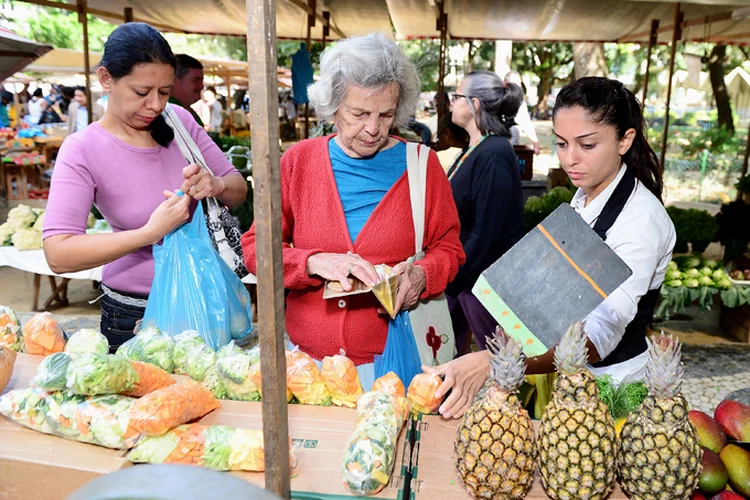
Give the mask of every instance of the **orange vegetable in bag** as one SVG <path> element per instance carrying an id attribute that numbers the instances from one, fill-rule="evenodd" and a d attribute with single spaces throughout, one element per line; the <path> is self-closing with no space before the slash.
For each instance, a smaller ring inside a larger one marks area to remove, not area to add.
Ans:
<path id="1" fill-rule="evenodd" d="M 364 393 L 356 367 L 350 359 L 342 355 L 337 355 L 324 358 L 321 370 L 321 376 L 331 396 L 334 405 L 355 408 L 357 405 L 357 399 Z"/>
<path id="2" fill-rule="evenodd" d="M 383 392 L 399 397 L 406 397 L 406 390 L 398 375 L 393 372 L 389 372 L 375 380 L 371 391 Z"/>
<path id="3" fill-rule="evenodd" d="M 133 397 L 141 397 L 155 391 L 175 384 L 176 382 L 166 371 L 152 364 L 136 361 L 128 360 L 138 374 L 138 380 L 132 390 L 123 394 Z"/>
<path id="4" fill-rule="evenodd" d="M 332 404 L 331 397 L 321 376 L 320 371 L 312 358 L 307 354 L 296 348 L 286 353 L 287 369 L 287 385 L 293 394 L 299 400 L 301 404 L 329 406 Z"/>
<path id="5" fill-rule="evenodd" d="M 250 379 L 256 386 L 262 398 L 262 376 L 261 367 L 260 363 L 256 363 L 251 365 L 248 371 L 248 376 Z M 287 402 L 291 401 L 294 395 L 288 385 L 286 389 L 287 395 Z"/>
<path id="6" fill-rule="evenodd" d="M 153 436 L 161 435 L 180 425 L 201 417 L 220 407 L 220 403 L 209 390 L 199 383 L 192 380 L 185 380 L 178 383 L 150 393 L 134 401 L 130 414 L 128 433 L 135 433 Z"/>
<path id="7" fill-rule="evenodd" d="M 409 386 L 407 393 L 407 398 L 411 406 L 411 411 L 413 415 L 434 413 L 439 407 L 442 399 L 435 398 L 435 393 L 442 382 L 439 375 L 423 373 L 415 376 Z"/>
<path id="8" fill-rule="evenodd" d="M 41 355 L 46 356 L 58 352 L 62 352 L 65 346 L 65 342 L 62 330 L 57 322 L 48 311 L 34 315 L 30 318 L 23 328 L 25 347 L 25 352 L 29 354 Z"/>

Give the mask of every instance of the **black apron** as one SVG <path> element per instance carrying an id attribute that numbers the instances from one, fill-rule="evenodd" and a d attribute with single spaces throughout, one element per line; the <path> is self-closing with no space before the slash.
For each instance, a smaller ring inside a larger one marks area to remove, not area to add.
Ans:
<path id="1" fill-rule="evenodd" d="M 636 315 L 626 328 L 623 337 L 618 346 L 604 359 L 592 365 L 597 368 L 609 366 L 627 361 L 641 354 L 647 350 L 647 330 L 651 325 L 660 293 L 660 287 L 649 291 L 639 299 Z M 593 228 L 596 233 L 605 241 L 607 232 L 617 219 L 636 186 L 636 178 L 630 168 L 626 168 L 625 174 L 602 210 Z"/>

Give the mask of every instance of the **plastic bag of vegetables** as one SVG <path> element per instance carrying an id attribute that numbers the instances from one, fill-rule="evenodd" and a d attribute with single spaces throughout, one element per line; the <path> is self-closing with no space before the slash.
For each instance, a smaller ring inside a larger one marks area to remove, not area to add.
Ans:
<path id="1" fill-rule="evenodd" d="M 357 404 L 357 422 L 343 460 L 343 478 L 345 486 L 353 493 L 360 495 L 372 495 L 377 493 L 387 485 L 395 462 L 397 440 L 407 413 L 407 404 L 403 398 L 380 392 L 368 392 L 361 396 Z"/>
<path id="2" fill-rule="evenodd" d="M 118 348 L 116 354 L 126 357 L 132 360 L 146 362 L 159 367 L 170 374 L 173 370 L 173 359 L 174 339 L 162 333 L 159 328 L 152 327 L 148 327 L 139 331 L 134 337 L 123 344 Z"/>
<path id="3" fill-rule="evenodd" d="M 330 406 L 332 402 L 331 396 L 321 376 L 320 371 L 312 358 L 308 355 L 296 348 L 286 353 L 287 371 L 287 386 L 298 400 L 302 404 L 324 406 Z"/>
<path id="4" fill-rule="evenodd" d="M 228 398 L 232 400 L 249 401 L 261 401 L 260 388 L 256 381 L 259 377 L 260 371 L 260 367 L 259 363 L 253 364 L 251 357 L 243 353 L 238 353 L 218 360 L 216 364 L 221 384 L 225 391 Z M 251 376 L 254 371 L 257 375 Z"/>
<path id="5" fill-rule="evenodd" d="M 0 413 L 22 425 L 37 431 L 81 442 L 99 445 L 109 448 L 118 449 L 130 449 L 141 436 L 128 431 L 130 417 L 129 412 L 134 399 L 125 396 L 107 395 L 88 397 L 62 391 L 49 393 L 39 388 L 32 387 L 10 391 L 0 397 Z"/>
<path id="6" fill-rule="evenodd" d="M 145 435 L 154 436 L 163 434 L 177 426 L 201 417 L 220 407 L 220 403 L 209 390 L 193 380 L 184 380 L 174 385 L 154 391 L 136 400 L 131 407 L 130 416 L 130 431 Z"/>
<path id="7" fill-rule="evenodd" d="M 395 396 L 406 397 L 406 390 L 403 383 L 395 372 L 389 372 L 375 380 L 372 389 L 373 392 L 384 392 Z"/>
<path id="8" fill-rule="evenodd" d="M 174 337 L 173 361 L 174 367 L 173 369 L 175 374 L 188 375 L 186 364 L 188 358 L 192 351 L 197 347 L 203 347 L 205 343 L 200 333 L 194 330 L 187 330 Z"/>
<path id="9" fill-rule="evenodd" d="M 75 394 L 86 395 L 113 394 L 121 394 L 138 397 L 176 383 L 167 373 L 156 366 L 131 360 L 115 355 L 91 353 L 73 357 L 65 353 L 56 353 L 45 358 L 39 365 L 36 377 L 32 380 L 32 384 L 46 391 L 65 390 Z"/>
<path id="10" fill-rule="evenodd" d="M 265 470 L 263 436 L 262 431 L 243 429 L 226 426 L 207 426 L 199 424 L 180 425 L 164 435 L 143 438 L 129 454 L 129 459 L 135 463 L 166 464 L 190 464 L 221 471 L 251 471 L 260 472 Z M 294 467 L 294 459 L 290 441 L 290 465 Z"/>
<path id="11" fill-rule="evenodd" d="M 11 308 L 4 306 L 0 306 L 0 344 L 4 345 L 15 351 L 20 352 L 24 346 L 23 341 L 22 326 L 15 313 Z"/>
<path id="12" fill-rule="evenodd" d="M 29 319 L 23 327 L 25 347 L 25 352 L 29 354 L 41 355 L 45 356 L 57 352 L 63 352 L 65 345 L 65 341 L 62 330 L 57 322 L 48 311 L 36 314 Z"/>
<path id="13" fill-rule="evenodd" d="M 344 406 L 352 408 L 356 407 L 358 398 L 364 393 L 356 367 L 350 359 L 342 355 L 337 355 L 330 357 L 324 357 L 321 370 L 321 376 L 327 388 L 330 393 L 333 404 L 339 406 Z"/>
<path id="14" fill-rule="evenodd" d="M 414 415 L 434 413 L 440 407 L 441 399 L 435 398 L 435 393 L 442 382 L 439 376 L 432 374 L 423 373 L 415 376 L 409 386 L 407 393 L 407 397 L 411 405 L 411 410 Z"/>
<path id="15" fill-rule="evenodd" d="M 71 335 L 65 346 L 64 352 L 72 356 L 90 353 L 97 353 L 105 355 L 109 353 L 109 343 L 107 338 L 99 332 L 92 329 L 81 329 Z"/>

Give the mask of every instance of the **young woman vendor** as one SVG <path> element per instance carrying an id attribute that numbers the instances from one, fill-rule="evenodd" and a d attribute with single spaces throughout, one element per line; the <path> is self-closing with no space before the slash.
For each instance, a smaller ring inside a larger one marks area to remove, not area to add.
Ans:
<path id="1" fill-rule="evenodd" d="M 174 139 L 174 133 L 161 115 L 167 103 L 174 79 L 176 60 L 166 40 L 151 26 L 141 23 L 126 23 L 114 30 L 107 40 L 97 76 L 108 98 L 108 107 L 102 119 L 66 138 L 59 152 L 52 179 L 43 232 L 45 256 L 50 267 L 55 273 L 68 273 L 103 265 L 101 332 L 108 338 L 112 351 L 132 336 L 136 322 L 143 316 L 154 273 L 152 246 L 188 219 L 197 201 L 212 195 L 230 207 L 240 204 L 246 198 L 246 182 L 190 114 L 182 108 L 174 107 L 215 176 L 197 166 L 188 164 Z M 86 234 L 86 220 L 93 203 L 113 228 L 112 234 Z M 176 196 L 173 191 L 179 189 L 187 194 L 182 197 Z"/>
<path id="2" fill-rule="evenodd" d="M 560 164 L 578 189 L 571 203 L 574 209 L 632 270 L 632 276 L 599 305 L 585 320 L 590 368 L 594 375 L 609 374 L 617 381 L 642 378 L 647 358 L 646 336 L 675 241 L 675 229 L 662 203 L 663 180 L 656 154 L 647 142 L 641 106 L 635 96 L 618 81 L 597 77 L 587 77 L 565 87 L 557 97 L 553 115 L 554 130 Z M 462 357 L 434 369 L 444 380 L 436 395 L 441 396 L 453 389 L 439 410 L 445 418 L 460 417 L 468 408 L 489 374 L 488 353 L 484 351 Z M 553 349 L 544 354 L 527 360 L 527 374 L 540 374 L 554 372 Z"/>

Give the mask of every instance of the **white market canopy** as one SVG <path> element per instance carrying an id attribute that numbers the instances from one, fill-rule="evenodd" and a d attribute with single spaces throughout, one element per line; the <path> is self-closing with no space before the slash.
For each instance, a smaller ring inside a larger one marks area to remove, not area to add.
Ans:
<path id="1" fill-rule="evenodd" d="M 0 28 L 0 81 L 1 81 L 26 67 L 35 60 L 52 49 L 50 46 L 40 44 L 20 36 L 4 28 Z"/>
<path id="2" fill-rule="evenodd" d="M 29 72 L 51 74 L 65 74 L 67 75 L 84 73 L 84 52 L 71 49 L 65 49 L 55 48 L 43 56 L 33 63 L 24 68 L 23 72 Z M 90 52 L 89 54 L 92 71 L 98 65 L 101 59 L 101 54 Z"/>

